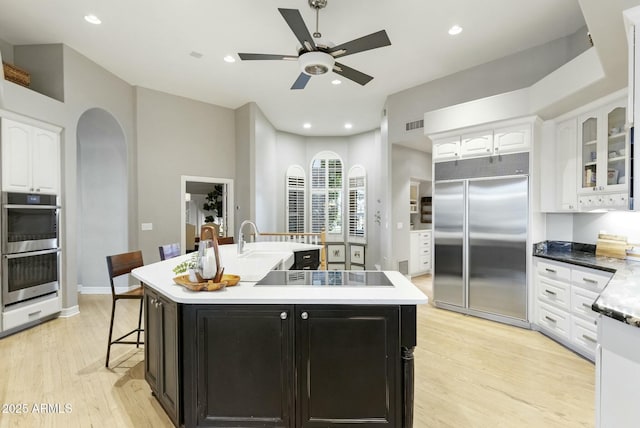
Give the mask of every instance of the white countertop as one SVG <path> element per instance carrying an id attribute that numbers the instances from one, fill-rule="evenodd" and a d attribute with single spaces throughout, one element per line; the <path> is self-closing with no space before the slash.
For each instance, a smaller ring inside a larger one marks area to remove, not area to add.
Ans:
<path id="1" fill-rule="evenodd" d="M 317 245 L 290 243 L 267 242 L 246 244 L 245 248 L 249 250 L 247 255 L 237 256 L 237 245 L 228 245 L 220 246 L 220 259 L 226 273 L 240 275 L 241 279 L 239 285 L 212 292 L 194 292 L 174 283 L 172 269 L 181 262 L 189 258 L 189 254 L 141 267 L 131 271 L 134 277 L 178 303 L 195 304 L 375 304 L 411 305 L 427 303 L 427 297 L 403 275 L 395 271 L 384 272 L 395 287 L 362 287 L 352 286 L 332 287 L 298 286 L 281 286 L 255 287 L 255 283 L 261 279 L 272 269 L 281 266 L 283 262 L 293 257 L 293 252 L 322 247 Z"/>

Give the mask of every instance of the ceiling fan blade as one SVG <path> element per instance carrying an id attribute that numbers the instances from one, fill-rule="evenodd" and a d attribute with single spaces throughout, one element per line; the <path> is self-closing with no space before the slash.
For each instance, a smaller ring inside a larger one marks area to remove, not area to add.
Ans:
<path id="1" fill-rule="evenodd" d="M 310 80 L 311 76 L 304 73 L 300 73 L 300 74 L 294 83 L 291 88 L 292 90 L 297 89 L 304 89 L 309 80 Z"/>
<path id="2" fill-rule="evenodd" d="M 331 48 L 328 52 L 337 58 L 368 50 L 391 45 L 390 41 L 385 30 L 379 31 Z"/>
<path id="3" fill-rule="evenodd" d="M 373 79 L 373 77 L 359 71 L 336 62 L 334 65 L 333 71 L 338 74 L 355 82 L 363 86 Z"/>
<path id="4" fill-rule="evenodd" d="M 316 46 L 298 9 L 288 9 L 278 8 L 281 14 L 304 49 L 309 50 L 315 50 Z"/>
<path id="5" fill-rule="evenodd" d="M 270 54 L 248 53 L 237 53 L 241 60 L 297 60 L 298 58 L 297 56 L 285 55 Z"/>

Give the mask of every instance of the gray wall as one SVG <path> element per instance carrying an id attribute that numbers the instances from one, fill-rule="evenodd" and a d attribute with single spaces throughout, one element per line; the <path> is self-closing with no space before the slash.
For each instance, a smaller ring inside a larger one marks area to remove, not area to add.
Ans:
<path id="1" fill-rule="evenodd" d="M 272 173 L 276 181 L 276 186 L 281 186 L 274 192 L 276 205 L 278 222 L 275 229 L 282 232 L 287 230 L 285 206 L 286 206 L 285 193 L 283 190 L 285 186 L 285 179 L 287 168 L 291 165 L 298 165 L 302 167 L 305 172 L 306 181 L 310 180 L 309 173 L 309 167 L 306 155 L 305 137 L 299 135 L 282 132 L 277 132 L 277 145 L 278 159 L 277 163 L 273 166 Z"/>
<path id="2" fill-rule="evenodd" d="M 79 121 L 77 130 L 78 144 L 78 194 L 77 203 L 78 221 L 77 225 L 78 239 L 78 283 L 83 286 L 83 292 L 89 292 L 88 288 L 105 287 L 105 256 L 121 252 L 128 247 L 127 163 L 127 155 L 125 138 L 120 126 L 110 114 L 100 109 L 91 109 L 82 115 Z"/>
<path id="3" fill-rule="evenodd" d="M 280 222 L 277 216 L 279 211 L 274 197 L 282 188 L 280 177 L 275 167 L 280 161 L 277 146 L 277 132 L 259 108 L 255 105 L 255 119 L 254 123 L 255 129 L 255 163 L 253 187 L 255 191 L 255 220 L 259 231 L 272 232 L 285 230 L 277 228 Z"/>
<path id="4" fill-rule="evenodd" d="M 530 86 L 570 60 L 588 48 L 587 30 L 584 26 L 573 35 L 560 39 L 499 59 L 446 76 L 391 95 L 387 98 L 387 106 L 389 121 L 389 141 L 393 143 L 409 141 L 424 137 L 421 129 L 406 132 L 405 123 L 422 119 L 425 112 Z"/>
<path id="5" fill-rule="evenodd" d="M 61 224 L 63 270 L 61 278 L 63 309 L 71 309 L 77 305 L 77 215 L 76 211 L 77 201 L 77 146 L 76 129 L 79 118 L 86 111 L 92 108 L 100 108 L 109 112 L 118 122 L 124 133 L 127 146 L 127 173 L 129 178 L 128 197 L 129 213 L 128 217 L 129 229 L 129 246 L 135 246 L 137 242 L 137 231 L 130 227 L 136 223 L 137 211 L 137 190 L 135 184 L 135 163 L 136 143 L 134 121 L 134 107 L 133 87 L 67 46 L 63 46 L 65 102 L 60 102 L 31 90 L 7 83 L 4 89 L 4 108 L 31 117 L 63 127 L 61 142 L 62 219 Z M 108 281 L 105 264 L 104 273 L 104 286 L 108 286 Z"/>
<path id="6" fill-rule="evenodd" d="M 14 60 L 16 65 L 26 70 L 30 73 L 31 82 L 29 88 L 60 101 L 64 101 L 64 81 L 63 44 L 47 44 L 45 45 L 36 45 L 14 46 Z"/>
<path id="7" fill-rule="evenodd" d="M 398 261 L 408 260 L 410 251 L 409 246 L 410 219 L 409 208 L 409 186 L 411 177 L 428 181 L 432 180 L 432 159 L 430 154 L 394 144 L 392 148 L 392 181 L 392 187 L 390 204 L 392 211 L 391 227 L 392 231 L 392 246 L 393 250 L 390 269 L 398 270 Z"/>
<path id="8" fill-rule="evenodd" d="M 234 183 L 235 191 L 235 205 L 234 224 L 237 229 L 243 220 L 255 218 L 255 214 L 252 210 L 252 178 L 254 175 L 252 170 L 253 166 L 253 140 L 252 111 L 255 107 L 254 103 L 248 103 L 235 110 L 234 114 L 235 120 L 235 132 L 236 136 L 235 145 L 235 179 Z"/>
<path id="9" fill-rule="evenodd" d="M 153 223 L 153 230 L 140 232 L 138 247 L 143 251 L 145 263 L 159 261 L 158 245 L 180 241 L 181 228 L 180 215 L 183 204 L 180 198 L 181 175 L 188 175 L 221 178 L 235 178 L 235 123 L 233 110 L 144 88 L 136 88 L 136 107 L 138 150 L 137 173 L 139 223 Z"/>

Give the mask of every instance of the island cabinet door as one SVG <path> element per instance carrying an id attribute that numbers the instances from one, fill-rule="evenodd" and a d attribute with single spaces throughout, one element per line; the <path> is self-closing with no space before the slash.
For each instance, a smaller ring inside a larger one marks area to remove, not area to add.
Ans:
<path id="1" fill-rule="evenodd" d="M 184 311 L 196 311 L 185 318 L 184 368 L 185 376 L 185 427 L 282 427 L 293 428 L 293 395 L 292 391 L 293 369 L 292 341 L 293 337 L 292 318 L 293 306 L 279 305 L 219 305 L 194 307 L 187 305 Z"/>
<path id="2" fill-rule="evenodd" d="M 156 308 L 155 304 L 158 300 L 158 294 L 146 286 L 144 292 L 144 314 L 145 318 L 144 323 L 145 335 L 144 333 L 145 343 L 145 378 L 149 384 L 151 389 L 154 394 L 158 395 L 159 387 L 160 355 L 161 333 L 161 322 L 160 315 Z"/>
<path id="3" fill-rule="evenodd" d="M 297 427 L 329 427 L 360 426 L 375 427 L 380 426 L 401 427 L 401 364 L 399 336 L 399 307 L 381 306 L 311 306 L 296 306 L 296 362 L 298 379 L 297 390 Z"/>

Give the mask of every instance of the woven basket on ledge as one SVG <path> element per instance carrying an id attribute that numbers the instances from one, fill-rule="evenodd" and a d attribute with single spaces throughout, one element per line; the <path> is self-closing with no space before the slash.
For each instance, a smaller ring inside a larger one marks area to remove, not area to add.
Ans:
<path id="1" fill-rule="evenodd" d="M 13 82 L 26 87 L 29 87 L 30 83 L 30 74 L 26 71 L 19 68 L 9 63 L 3 62 L 4 75 L 6 80 Z"/>

